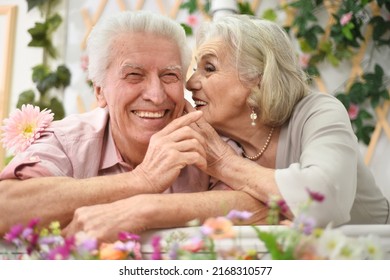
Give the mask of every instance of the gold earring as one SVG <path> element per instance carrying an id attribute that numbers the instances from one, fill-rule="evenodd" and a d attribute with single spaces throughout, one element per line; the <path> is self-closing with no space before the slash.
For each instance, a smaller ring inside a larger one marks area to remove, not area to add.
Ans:
<path id="1" fill-rule="evenodd" d="M 252 126 L 255 126 L 256 125 L 255 121 L 257 118 L 258 117 L 255 111 L 254 112 L 254 108 L 252 108 L 252 111 L 250 115 L 251 123 Z"/>

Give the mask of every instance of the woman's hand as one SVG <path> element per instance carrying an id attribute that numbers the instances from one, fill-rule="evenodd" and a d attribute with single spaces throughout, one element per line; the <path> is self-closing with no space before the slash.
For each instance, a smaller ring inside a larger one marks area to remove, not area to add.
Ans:
<path id="1" fill-rule="evenodd" d="M 220 172 L 223 168 L 226 163 L 233 157 L 237 156 L 237 154 L 231 146 L 225 142 L 212 126 L 201 116 L 197 121 L 193 122 L 190 126 L 196 131 L 203 136 L 206 143 L 205 148 L 207 163 L 207 169 L 202 169 L 210 175 L 215 177 L 221 180 Z M 186 101 L 185 111 L 192 112 L 196 111 L 188 101 Z"/>

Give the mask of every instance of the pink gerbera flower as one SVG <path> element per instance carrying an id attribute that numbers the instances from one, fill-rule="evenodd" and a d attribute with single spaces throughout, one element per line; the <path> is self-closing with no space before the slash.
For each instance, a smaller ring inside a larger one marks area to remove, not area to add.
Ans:
<path id="1" fill-rule="evenodd" d="M 45 109 L 41 112 L 39 107 L 28 104 L 26 105 L 22 105 L 22 108 L 14 111 L 9 118 L 3 120 L 4 126 L 1 127 L 2 133 L 2 137 L 1 142 L 3 143 L 3 147 L 10 150 L 15 154 L 25 150 L 41 136 L 41 132 L 47 128 L 53 119 L 54 114 L 49 110 Z"/>

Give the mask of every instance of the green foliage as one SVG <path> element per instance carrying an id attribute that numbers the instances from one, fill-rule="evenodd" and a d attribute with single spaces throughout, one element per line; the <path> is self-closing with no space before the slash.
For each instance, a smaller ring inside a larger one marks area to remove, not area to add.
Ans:
<path id="1" fill-rule="evenodd" d="M 180 5 L 180 8 L 188 10 L 188 13 L 191 14 L 192 14 L 197 11 L 198 7 L 197 4 L 197 0 L 188 0 Z M 206 10 L 208 13 L 210 5 L 210 1 L 207 1 L 208 5 L 207 4 L 208 9 Z"/>
<path id="2" fill-rule="evenodd" d="M 356 117 L 351 119 L 351 123 L 358 139 L 368 145 L 370 141 L 371 135 L 374 129 L 373 122 L 373 114 L 365 108 L 369 106 L 372 112 L 374 110 L 385 100 L 389 100 L 390 98 L 389 93 L 384 83 L 384 71 L 377 63 L 374 68 L 374 72 L 368 72 L 362 75 L 361 79 L 357 80 L 352 84 L 347 92 L 339 92 L 335 95 L 343 104 L 347 110 L 351 110 L 352 106 L 357 106 L 358 110 L 358 113 Z"/>
<path id="3" fill-rule="evenodd" d="M 238 2 L 238 5 L 239 13 L 242 14 L 255 15 L 250 6 L 250 3 L 246 2 Z"/>
<path id="4" fill-rule="evenodd" d="M 188 36 L 192 36 L 193 35 L 193 31 L 191 27 L 191 26 L 188 25 L 184 23 L 181 23 L 181 27 L 182 26 L 184 30 L 186 35 Z"/>
<path id="5" fill-rule="evenodd" d="M 258 238 L 262 241 L 270 254 L 272 260 L 294 260 L 294 250 L 297 244 L 294 240 L 298 241 L 297 237 L 294 231 L 288 234 L 291 236 L 286 236 L 286 234 L 281 231 L 277 234 L 274 232 L 268 232 L 259 230 L 256 226 L 253 226 Z M 287 238 L 291 239 L 288 247 L 284 248 L 279 244 L 283 243 L 282 240 Z"/>
<path id="6" fill-rule="evenodd" d="M 377 47 L 378 46 L 389 46 L 390 44 L 390 20 L 386 21 L 383 17 L 379 16 L 375 16 L 370 20 L 370 24 L 372 24 L 373 28 L 373 40 Z"/>
<path id="7" fill-rule="evenodd" d="M 369 4 L 374 0 L 352 0 L 334 1 L 334 4 L 339 4 L 336 11 L 331 16 L 334 20 L 330 28 L 329 37 L 323 38 L 325 30 L 323 26 L 319 23 L 317 14 L 321 9 L 325 9 L 323 0 L 295 0 L 281 6 L 277 9 L 295 9 L 294 18 L 290 26 L 284 26 L 285 30 L 293 37 L 297 39 L 301 51 L 310 56 L 305 70 L 310 77 L 320 77 L 320 72 L 318 68 L 319 64 L 325 62 L 336 68 L 345 60 L 351 60 L 360 48 L 365 39 L 362 34 L 369 23 L 373 28 L 372 38 L 370 38 L 376 47 L 390 47 L 390 20 L 384 16 L 390 12 L 390 0 L 376 0 L 377 5 L 382 9 L 381 15 L 371 17 Z M 351 119 L 351 123 L 359 140 L 368 144 L 374 127 L 374 117 L 372 111 L 389 98 L 389 93 L 384 84 L 384 76 L 383 69 L 377 64 L 373 73 L 363 73 L 347 91 L 336 93 L 337 98 L 341 100 L 347 109 L 356 105 L 360 107 L 356 119 Z M 248 2 L 241 1 L 238 5 L 240 14 L 254 14 Z M 188 0 L 180 8 L 188 9 L 189 13 L 194 13 L 197 9 L 196 0 Z M 275 21 L 277 17 L 275 10 L 267 9 L 261 17 L 268 20 Z M 189 31 L 187 34 L 192 35 Z"/>
<path id="8" fill-rule="evenodd" d="M 276 12 L 272 9 L 268 9 L 264 11 L 262 15 L 262 18 L 267 20 L 274 21 L 278 18 L 277 17 Z"/>
<path id="9" fill-rule="evenodd" d="M 33 39 L 29 42 L 28 46 L 35 47 L 43 47 L 48 53 L 52 58 L 56 58 L 57 54 L 55 49 L 52 44 L 51 37 L 54 31 L 59 27 L 62 22 L 62 18 L 57 14 L 55 14 L 44 22 L 42 23 L 37 22 L 34 27 L 29 29 L 28 31 Z"/>
<path id="10" fill-rule="evenodd" d="M 297 9 L 297 14 L 293 22 L 291 27 L 295 27 L 297 29 L 296 36 L 301 42 L 303 44 L 311 51 L 316 49 L 318 45 L 318 39 L 319 35 L 323 34 L 324 30 L 318 23 L 317 17 L 315 16 L 313 12 L 322 1 L 302 0 L 298 1 L 295 1 L 287 5 L 287 7 L 292 7 Z"/>
<path id="11" fill-rule="evenodd" d="M 42 109 L 46 108 L 51 109 L 56 120 L 61 119 L 65 116 L 65 111 L 61 99 L 57 96 L 53 96 L 53 93 L 60 94 L 70 84 L 71 78 L 71 74 L 68 68 L 64 65 L 60 65 L 52 71 L 47 61 L 49 57 L 53 59 L 57 58 L 57 51 L 52 42 L 52 37 L 55 32 L 62 23 L 62 19 L 60 15 L 56 13 L 52 14 L 52 7 L 60 2 L 58 0 L 28 0 L 28 12 L 34 8 L 39 9 L 44 18 L 44 22 L 36 22 L 33 28 L 27 29 L 32 38 L 28 45 L 29 47 L 39 47 L 43 49 L 43 60 L 42 64 L 37 65 L 32 68 L 32 80 L 36 85 L 36 91 L 31 89 L 21 92 L 16 106 L 20 109 L 23 104 L 30 104 L 38 106 Z"/>

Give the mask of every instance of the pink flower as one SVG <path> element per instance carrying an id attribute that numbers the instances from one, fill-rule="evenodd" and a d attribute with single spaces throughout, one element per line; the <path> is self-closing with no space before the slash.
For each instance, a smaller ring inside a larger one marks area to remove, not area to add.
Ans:
<path id="1" fill-rule="evenodd" d="M 353 14 L 352 12 L 348 12 L 348 13 L 342 15 L 341 19 L 340 20 L 340 24 L 343 26 L 350 22 L 352 18 Z"/>
<path id="2" fill-rule="evenodd" d="M 308 68 L 310 59 L 311 59 L 311 55 L 303 53 L 299 55 L 299 62 L 300 66 L 304 69 Z"/>
<path id="3" fill-rule="evenodd" d="M 48 127 L 53 119 L 54 114 L 49 110 L 40 111 L 40 107 L 29 104 L 27 105 L 22 105 L 22 108 L 15 111 L 8 118 L 3 121 L 4 125 L 0 128 L 3 132 L 1 142 L 3 143 L 3 147 L 10 150 L 15 154 L 25 150 L 40 137 L 42 132 Z"/>
<path id="4" fill-rule="evenodd" d="M 357 117 L 359 113 L 359 109 L 360 110 L 358 105 L 351 103 L 348 109 L 348 113 L 349 117 L 351 120 L 355 120 Z"/>
<path id="5" fill-rule="evenodd" d="M 151 255 L 152 260 L 161 260 L 162 258 L 162 254 L 161 250 L 162 250 L 160 242 L 161 241 L 161 237 L 159 236 L 153 236 L 151 243 L 152 247 L 153 247 L 153 251 L 152 256 Z"/>
<path id="6" fill-rule="evenodd" d="M 195 236 L 190 239 L 189 242 L 183 245 L 182 248 L 184 250 L 195 253 L 196 252 L 200 251 L 200 250 L 204 249 L 205 243 L 204 245 L 204 240 L 199 237 Z"/>
<path id="7" fill-rule="evenodd" d="M 194 27 L 198 24 L 198 17 L 194 15 L 189 15 L 187 18 L 187 22 L 189 26 Z"/>
<path id="8" fill-rule="evenodd" d="M 81 67 L 84 72 L 86 72 L 88 69 L 89 61 L 89 57 L 86 55 L 82 55 L 80 59 Z"/>
<path id="9" fill-rule="evenodd" d="M 213 239 L 226 239 L 235 237 L 235 233 L 233 228 L 233 224 L 230 220 L 225 217 L 218 217 L 214 218 L 208 218 L 204 223 L 201 228 L 201 232 L 205 235 Z"/>
<path id="10" fill-rule="evenodd" d="M 310 197 L 313 201 L 322 202 L 324 200 L 325 196 L 322 194 L 321 193 L 312 191 L 308 188 L 306 188 L 307 192 L 308 192 Z"/>

